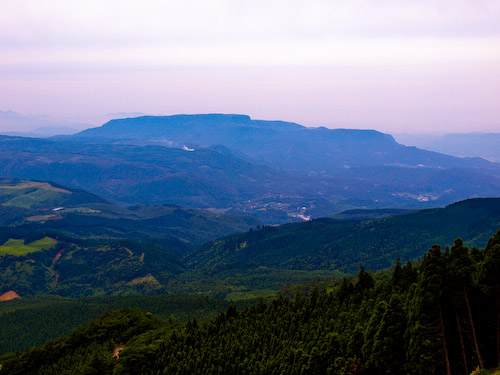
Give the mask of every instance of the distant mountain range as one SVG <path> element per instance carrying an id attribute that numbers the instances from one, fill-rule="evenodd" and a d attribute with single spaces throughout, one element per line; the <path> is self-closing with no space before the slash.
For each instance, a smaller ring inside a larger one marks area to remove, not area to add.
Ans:
<path id="1" fill-rule="evenodd" d="M 456 134 L 434 135 L 425 134 L 421 135 L 405 134 L 401 134 L 397 136 L 398 141 L 407 145 L 412 145 L 417 147 L 460 157 L 480 157 L 493 162 L 500 162 L 500 133 L 467 133 L 465 134 Z"/>
<path id="2" fill-rule="evenodd" d="M 54 181 L 71 187 L 87 190 L 112 201 L 130 204 L 176 204 L 193 208 L 210 208 L 220 212 L 252 214 L 268 225 L 332 215 L 349 209 L 368 208 L 420 208 L 440 206 L 466 198 L 500 196 L 500 165 L 478 158 L 459 158 L 398 144 L 391 136 L 376 131 L 316 128 L 308 128 L 293 123 L 253 120 L 247 116 L 212 114 L 159 117 L 148 116 L 110 121 L 101 127 L 87 130 L 72 136 L 61 136 L 45 140 L 9 137 L 0 137 L 0 176 Z"/>
<path id="3" fill-rule="evenodd" d="M 101 124 L 112 119 L 141 116 L 145 114 L 139 113 L 113 113 L 98 115 L 80 116 L 72 118 L 63 119 L 45 115 L 22 115 L 12 111 L 0 111 L 0 134 L 4 135 L 37 138 L 46 138 L 58 135 L 69 135 L 77 133 L 83 129 L 88 128 L 97 124 Z"/>
<path id="4" fill-rule="evenodd" d="M 359 167 L 389 166 L 413 168 L 493 168 L 500 171 L 500 166 L 494 166 L 480 159 L 461 159 L 398 144 L 392 136 L 372 130 L 309 128 L 297 124 L 278 121 L 252 120 L 249 116 L 237 115 L 209 114 L 210 115 L 181 115 L 161 117 L 148 116 L 110 121 L 101 127 L 85 130 L 77 134 L 75 138 L 92 138 L 120 140 L 143 140 L 145 144 L 163 142 L 168 146 L 175 144 L 189 147 L 223 145 L 258 162 L 289 171 L 310 175 L 333 175 L 347 169 Z"/>
<path id="5" fill-rule="evenodd" d="M 0 134 L 19 136 L 42 137 L 42 138 L 57 135 L 63 135 L 74 134 L 80 129 L 87 127 L 89 126 L 87 124 L 76 121 L 67 121 L 53 118 L 49 116 L 41 115 L 36 115 L 24 116 L 12 111 L 0 111 Z"/>

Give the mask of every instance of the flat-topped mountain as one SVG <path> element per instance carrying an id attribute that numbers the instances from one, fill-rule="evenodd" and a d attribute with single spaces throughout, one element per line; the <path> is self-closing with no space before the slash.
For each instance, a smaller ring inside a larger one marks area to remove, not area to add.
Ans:
<path id="1" fill-rule="evenodd" d="M 301 172 L 305 174 L 329 174 L 353 167 L 372 166 L 385 166 L 441 168 L 495 168 L 500 171 L 499 167 L 480 159 L 462 159 L 441 154 L 404 146 L 396 142 L 392 136 L 373 130 L 311 128 L 288 122 L 255 120 L 246 115 L 202 114 L 198 115 L 148 116 L 116 120 L 111 121 L 98 128 L 89 129 L 77 134 L 74 138 L 85 138 L 136 139 L 173 146 L 195 147 L 199 145 L 222 145 L 261 162 L 283 169 Z"/>
<path id="2" fill-rule="evenodd" d="M 477 158 L 460 158 L 398 144 L 391 136 L 372 130 L 309 128 L 294 123 L 254 120 L 247 116 L 211 114 L 158 117 L 150 116 L 111 121 L 98 128 L 90 129 L 73 136 L 51 138 L 47 140 L 0 136 L 0 176 L 53 181 L 74 188 L 87 190 L 108 200 L 128 204 L 177 204 L 185 207 L 213 209 L 218 212 L 251 214 L 267 225 L 327 216 L 350 209 L 381 208 L 416 208 L 437 207 L 468 198 L 500 196 L 500 165 Z"/>

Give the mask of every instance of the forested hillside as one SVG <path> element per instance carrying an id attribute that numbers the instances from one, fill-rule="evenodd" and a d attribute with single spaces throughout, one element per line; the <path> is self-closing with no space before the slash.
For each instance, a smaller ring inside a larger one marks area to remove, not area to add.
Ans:
<path id="1" fill-rule="evenodd" d="M 81 325 L 97 318 L 104 313 L 123 308 L 140 308 L 152 312 L 160 318 L 178 324 L 183 323 L 190 319 L 205 320 L 213 318 L 219 313 L 226 310 L 230 305 L 230 301 L 191 294 L 170 296 L 166 295 L 149 296 L 145 295 L 121 296 L 106 296 L 75 299 L 52 296 L 23 298 L 0 304 L 0 355 L 10 352 L 26 350 L 28 348 L 42 345 L 47 341 L 70 333 Z M 256 300 L 243 300 L 232 303 L 242 307 L 254 304 Z"/>
<path id="2" fill-rule="evenodd" d="M 500 358 L 500 230 L 484 249 L 468 249 L 459 238 L 452 247 L 443 249 L 437 244 L 428 251 L 419 265 L 397 263 L 387 280 L 374 281 L 373 276 L 361 268 L 354 283 L 345 280 L 334 292 L 314 289 L 309 297 L 279 298 L 268 304 L 263 302 L 243 310 L 231 307 L 208 322 L 191 320 L 179 328 L 157 319 L 150 313 L 136 310 L 123 310 L 108 314 L 64 337 L 23 353 L 8 354 L 0 358 L 2 374 L 81 374 L 85 373 L 118 374 L 142 373 L 147 374 L 413 374 L 468 374 L 477 367 L 486 368 L 497 366 Z M 119 356 L 112 356 L 120 349 Z"/>
<path id="3" fill-rule="evenodd" d="M 0 226 L 18 227 L 17 233 L 31 233 L 43 231 L 52 231 L 62 235 L 81 238 L 150 240 L 160 238 L 177 239 L 185 243 L 187 247 L 192 247 L 226 234 L 240 232 L 259 225 L 260 221 L 248 215 L 216 213 L 205 210 L 183 208 L 176 205 L 135 205 L 126 207 L 112 204 L 97 196 L 82 190 L 71 189 L 53 182 L 0 178 Z"/>
<path id="4" fill-rule="evenodd" d="M 210 212 L 204 215 L 173 207 L 141 207 L 119 210 L 114 214 L 104 206 L 98 206 L 102 211 L 96 214 L 69 214 L 61 219 L 45 223 L 0 228 L 0 294 L 12 289 L 22 296 L 29 295 L 55 294 L 68 297 L 77 297 L 101 295 L 202 293 L 220 298 L 250 298 L 271 295 L 287 284 L 299 284 L 318 278 L 335 277 L 356 272 L 361 265 L 376 271 L 390 267 L 399 257 L 403 260 L 420 258 L 435 242 L 450 246 L 459 235 L 468 246 L 483 247 L 500 225 L 500 198 L 466 200 L 440 209 L 433 209 L 376 219 L 368 219 L 349 213 L 344 214 L 344 219 L 323 218 L 304 223 L 287 224 L 277 227 L 265 227 L 217 239 L 193 249 L 183 235 L 191 239 L 211 232 L 216 234 L 231 217 L 224 215 L 210 219 Z M 364 211 L 365 217 L 381 215 L 381 211 Z M 167 225 L 176 222 L 185 224 L 178 227 Z M 158 212 L 171 214 L 157 217 Z"/>
<path id="5" fill-rule="evenodd" d="M 483 247 L 500 225 L 500 198 L 472 199 L 452 204 L 444 208 L 430 209 L 407 214 L 372 220 L 322 218 L 303 223 L 294 223 L 236 234 L 212 241 L 193 250 L 185 258 L 187 265 L 211 274 L 225 274 L 246 272 L 262 266 L 281 269 L 310 270 L 331 269 L 350 273 L 355 272 L 362 264 L 368 269 L 378 270 L 391 266 L 397 258 L 408 259 L 420 257 L 433 243 L 452 244 L 454 239 L 461 236 L 467 243 Z"/>

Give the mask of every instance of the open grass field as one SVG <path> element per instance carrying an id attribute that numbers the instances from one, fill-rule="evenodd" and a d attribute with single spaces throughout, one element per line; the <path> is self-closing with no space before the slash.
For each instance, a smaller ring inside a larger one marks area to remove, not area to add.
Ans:
<path id="1" fill-rule="evenodd" d="M 0 189 L 10 189 L 14 190 L 32 188 L 38 188 L 49 191 L 64 193 L 71 194 L 71 192 L 67 190 L 61 188 L 55 187 L 46 182 L 26 181 L 20 181 L 20 182 L 14 185 L 0 185 Z"/>
<path id="2" fill-rule="evenodd" d="M 44 221 L 58 217 L 59 217 L 58 215 L 35 215 L 26 218 L 27 221 L 39 222 L 43 223 Z"/>
<path id="3" fill-rule="evenodd" d="M 41 239 L 27 244 L 26 245 L 24 239 L 10 239 L 0 246 L 0 256 L 9 255 L 22 256 L 33 252 L 40 251 L 44 249 L 48 249 L 54 246 L 58 242 L 50 237 L 45 237 Z"/>
<path id="4" fill-rule="evenodd" d="M 68 197 L 73 193 L 61 188 L 55 187 L 46 182 L 26 181 L 16 181 L 16 182 L 0 184 L 0 188 L 1 204 L 5 206 L 21 207 L 22 208 L 29 209 L 46 205 L 49 208 L 61 201 L 61 197 Z"/>

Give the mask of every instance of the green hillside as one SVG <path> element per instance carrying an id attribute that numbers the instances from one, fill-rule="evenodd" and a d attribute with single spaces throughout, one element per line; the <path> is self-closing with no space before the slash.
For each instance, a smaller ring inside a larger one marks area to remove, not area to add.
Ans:
<path id="1" fill-rule="evenodd" d="M 434 243 L 449 245 L 460 235 L 467 244 L 480 247 L 485 245 L 489 237 L 493 235 L 500 226 L 500 198 L 466 200 L 450 205 L 445 208 L 423 210 L 413 213 L 372 220 L 345 220 L 329 218 L 316 219 L 309 222 L 287 224 L 277 227 L 268 227 L 222 238 L 208 243 L 192 251 L 184 259 L 188 266 L 213 274 L 251 273 L 253 269 L 264 266 L 279 270 L 337 270 L 349 273 L 354 272 L 362 265 L 370 269 L 379 270 L 390 266 L 399 258 L 404 260 L 421 257 Z"/>
<path id="2" fill-rule="evenodd" d="M 138 205 L 127 207 L 110 204 L 103 199 L 84 191 L 67 188 L 53 183 L 27 180 L 0 179 L 0 226 L 14 226 L 25 225 L 25 232 L 55 231 L 59 234 L 77 238 L 150 240 L 158 238 L 178 239 L 190 246 L 199 245 L 207 241 L 232 233 L 245 231 L 260 224 L 260 221 L 250 216 L 211 212 L 206 210 L 188 209 L 173 205 L 152 206 L 148 205 Z M 27 247 L 18 254 L 28 252 Z M 24 245 L 20 242 L 16 247 Z"/>
<path id="3" fill-rule="evenodd" d="M 167 291 L 169 283 L 173 282 L 176 276 L 184 272 L 186 268 L 175 254 L 185 251 L 185 245 L 177 240 L 165 240 L 161 244 L 155 243 L 123 241 L 97 241 L 75 240 L 60 237 L 58 242 L 44 251 L 35 251 L 23 254 L 17 254 L 25 249 L 18 244 L 23 240 L 11 241 L 18 246 L 5 247 L 11 251 L 0 257 L 0 294 L 12 289 L 22 296 L 52 294 L 75 297 L 101 295 L 153 294 Z M 44 236 L 41 242 L 48 242 Z"/>
<path id="4" fill-rule="evenodd" d="M 44 224 L 32 224 L 10 228 L 0 228 L 0 243 L 4 245 L 0 258 L 0 293 L 13 290 L 22 296 L 50 294 L 74 297 L 103 295 L 200 293 L 220 298 L 247 299 L 272 295 L 285 285 L 299 284 L 315 279 L 335 278 L 355 272 L 362 265 L 368 269 L 381 270 L 389 267 L 399 258 L 403 260 L 420 258 L 435 242 L 450 246 L 460 235 L 467 245 L 482 247 L 500 226 L 500 198 L 466 200 L 440 209 L 433 209 L 375 219 L 362 219 L 356 214 L 354 219 L 339 219 L 327 218 L 275 227 L 266 227 L 220 238 L 195 248 L 184 238 L 201 238 L 209 233 L 211 222 L 191 211 L 170 206 L 162 207 L 139 206 L 126 209 L 118 208 L 113 212 L 104 210 L 106 205 L 94 206 L 103 215 L 68 213 L 66 218 Z M 30 251 L 42 247 L 40 240 L 47 241 L 47 238 L 58 239 L 58 243 L 44 251 Z M 172 222 L 183 222 L 185 226 L 173 227 Z"/>
<path id="5" fill-rule="evenodd" d="M 177 296 L 159 295 L 154 296 L 140 295 L 132 296 L 116 296 L 92 297 L 77 299 L 50 296 L 34 298 L 30 297 L 14 300 L 4 303 L 0 303 L 0 355 L 13 351 L 25 350 L 30 347 L 39 346 L 51 339 L 68 334 L 81 325 L 97 318 L 102 314 L 109 311 L 126 308 L 139 308 L 150 311 L 160 318 L 176 323 L 184 322 L 191 319 L 204 320 L 215 317 L 219 313 L 227 309 L 230 305 L 230 301 L 194 295 L 181 295 Z M 255 301 L 239 301 L 235 303 L 240 307 L 248 306 Z"/>
<path id="6" fill-rule="evenodd" d="M 44 209 L 48 211 L 63 205 L 69 205 L 73 206 L 81 204 L 94 203 L 105 203 L 106 201 L 93 194 L 81 190 L 71 189 L 61 186 L 51 182 L 11 179 L 0 179 L 0 205 L 10 207 L 19 207 L 27 209 Z"/>
<path id="7" fill-rule="evenodd" d="M 95 203 L 106 203 L 105 200 L 93 194 L 81 190 L 71 189 L 49 182 L 15 179 L 8 179 L 0 178 L 0 225 L 14 225 L 22 223 L 26 221 L 37 222 L 44 222 L 48 220 L 56 220 L 60 218 L 59 208 L 63 207 L 73 207 Z"/>
<path id="8" fill-rule="evenodd" d="M 45 237 L 40 239 L 26 244 L 24 239 L 10 239 L 1 245 L 0 246 L 0 255 L 12 255 L 19 256 L 26 255 L 32 252 L 47 250 L 54 247 L 56 245 L 57 241 L 49 237 Z"/>
<path id="9" fill-rule="evenodd" d="M 424 256 L 419 266 L 396 264 L 385 280 L 376 280 L 361 267 L 354 282 L 345 279 L 334 291 L 313 289 L 308 297 L 298 296 L 294 299 L 280 297 L 268 303 L 262 302 L 244 309 L 231 306 L 211 320 L 203 322 L 193 319 L 179 326 L 158 319 L 150 311 L 126 309 L 108 313 L 65 336 L 21 353 L 11 353 L 0 357 L 0 374 L 198 374 L 202 375 L 221 374 L 356 374 L 361 375 L 384 374 L 398 375 L 447 374 L 454 375 L 469 374 L 476 368 L 493 369 L 499 365 L 500 332 L 491 329 L 499 324 L 496 300 L 500 297 L 500 230 L 484 249 L 468 249 L 459 238 L 448 250 L 435 245 Z"/>

